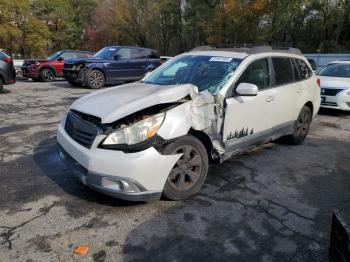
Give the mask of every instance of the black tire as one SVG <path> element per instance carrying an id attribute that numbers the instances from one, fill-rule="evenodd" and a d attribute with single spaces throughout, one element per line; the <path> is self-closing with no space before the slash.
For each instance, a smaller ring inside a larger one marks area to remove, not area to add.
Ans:
<path id="1" fill-rule="evenodd" d="M 33 82 L 37 82 L 40 81 L 40 78 L 31 78 Z"/>
<path id="2" fill-rule="evenodd" d="M 3 90 L 4 82 L 2 78 L 0 76 L 0 92 L 4 91 Z"/>
<path id="3" fill-rule="evenodd" d="M 54 70 L 53 70 L 49 68 L 45 68 L 41 70 L 40 75 L 40 79 L 45 82 L 50 82 L 54 80 L 55 78 L 55 74 Z"/>
<path id="4" fill-rule="evenodd" d="M 168 177 L 163 190 L 163 196 L 168 199 L 177 200 L 185 199 L 198 192 L 202 186 L 208 173 L 208 167 L 209 163 L 208 156 L 206 149 L 200 140 L 192 136 L 186 136 L 178 139 L 174 142 L 166 146 L 163 152 L 165 154 L 169 154 L 184 153 L 174 166 Z"/>
<path id="5" fill-rule="evenodd" d="M 92 89 L 98 89 L 102 88 L 105 84 L 105 77 L 103 73 L 101 71 L 97 70 L 92 70 L 87 73 L 87 86 Z"/>
<path id="6" fill-rule="evenodd" d="M 82 85 L 82 83 L 80 82 L 72 81 L 68 81 L 71 86 L 77 87 L 81 87 Z"/>
<path id="7" fill-rule="evenodd" d="M 298 145 L 302 144 L 306 137 L 308 133 L 312 119 L 312 112 L 310 108 L 306 106 L 304 106 L 299 114 L 298 118 L 296 122 L 293 134 L 285 137 L 286 140 L 289 144 Z"/>

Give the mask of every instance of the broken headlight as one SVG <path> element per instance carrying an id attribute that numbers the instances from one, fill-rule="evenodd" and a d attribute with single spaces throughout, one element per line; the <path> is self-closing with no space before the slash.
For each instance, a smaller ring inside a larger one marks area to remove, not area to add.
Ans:
<path id="1" fill-rule="evenodd" d="M 165 113 L 160 113 L 153 116 L 146 118 L 135 123 L 131 125 L 117 130 L 109 134 L 106 139 L 102 143 L 102 145 L 113 145 L 124 144 L 131 145 L 139 143 L 153 137 L 161 126 L 165 117 Z"/>

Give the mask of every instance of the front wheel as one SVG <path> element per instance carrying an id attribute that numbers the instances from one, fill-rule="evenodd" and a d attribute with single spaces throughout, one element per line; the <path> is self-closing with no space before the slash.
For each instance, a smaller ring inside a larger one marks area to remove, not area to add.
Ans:
<path id="1" fill-rule="evenodd" d="M 89 88 L 96 89 L 102 88 L 105 84 L 105 77 L 103 73 L 101 71 L 97 70 L 91 70 L 87 75 L 87 85 Z"/>
<path id="2" fill-rule="evenodd" d="M 55 77 L 55 73 L 52 69 L 48 68 L 44 68 L 46 69 L 41 70 L 40 75 L 41 80 L 43 80 L 45 82 L 49 82 L 53 81 Z"/>
<path id="3" fill-rule="evenodd" d="M 304 106 L 299 114 L 298 118 L 296 122 L 295 127 L 293 134 L 286 137 L 287 141 L 291 144 L 297 145 L 302 144 L 305 139 L 308 133 L 312 119 L 312 113 L 310 108 L 306 106 Z"/>
<path id="4" fill-rule="evenodd" d="M 205 180 L 208 170 L 208 162 L 209 164 L 208 155 L 206 149 L 200 140 L 192 136 L 185 136 L 166 146 L 166 147 L 163 153 L 168 155 L 175 154 L 183 154 L 173 167 L 168 177 L 163 190 L 164 197 L 173 200 L 178 200 L 185 199 L 199 191 Z"/>

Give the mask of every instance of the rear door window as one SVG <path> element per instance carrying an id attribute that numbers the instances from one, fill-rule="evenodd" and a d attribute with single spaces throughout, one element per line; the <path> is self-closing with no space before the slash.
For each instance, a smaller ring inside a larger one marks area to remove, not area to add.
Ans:
<path id="1" fill-rule="evenodd" d="M 119 57 L 119 59 L 124 60 L 125 60 L 131 59 L 131 49 L 129 48 L 120 48 L 116 51 L 115 55 L 118 55 Z"/>
<path id="2" fill-rule="evenodd" d="M 295 59 L 296 62 L 301 76 L 301 79 L 306 79 L 310 78 L 313 74 L 312 69 L 311 71 L 310 67 L 305 63 L 306 62 L 300 59 Z"/>
<path id="3" fill-rule="evenodd" d="M 144 49 L 139 49 L 135 48 L 134 50 L 133 48 L 131 53 L 132 59 L 145 59 L 147 56 L 147 54 Z"/>
<path id="4" fill-rule="evenodd" d="M 77 54 L 73 52 L 65 52 L 60 56 L 63 57 L 64 60 L 73 59 L 77 58 Z"/>
<path id="5" fill-rule="evenodd" d="M 238 80 L 237 81 L 235 85 L 236 87 L 241 83 L 246 83 L 255 84 L 258 88 L 260 90 L 266 89 L 270 87 L 270 78 L 269 63 L 267 58 L 263 58 L 265 59 L 260 59 L 251 63 L 245 70 Z"/>
<path id="6" fill-rule="evenodd" d="M 302 80 L 298 66 L 297 62 L 296 60 L 298 59 L 292 59 L 292 64 L 293 68 L 294 78 L 295 81 L 299 81 Z"/>
<path id="7" fill-rule="evenodd" d="M 291 59 L 287 57 L 272 57 L 272 61 L 274 69 L 275 75 L 275 84 L 276 86 L 289 84 L 290 83 L 294 82 L 293 70 L 292 66 Z"/>

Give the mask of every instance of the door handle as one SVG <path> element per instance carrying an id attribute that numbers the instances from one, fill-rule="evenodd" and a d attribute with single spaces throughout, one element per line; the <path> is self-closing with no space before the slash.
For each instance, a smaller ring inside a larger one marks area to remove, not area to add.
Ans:
<path id="1" fill-rule="evenodd" d="M 266 102 L 273 102 L 274 101 L 274 97 L 272 96 L 270 96 L 266 98 Z"/>

